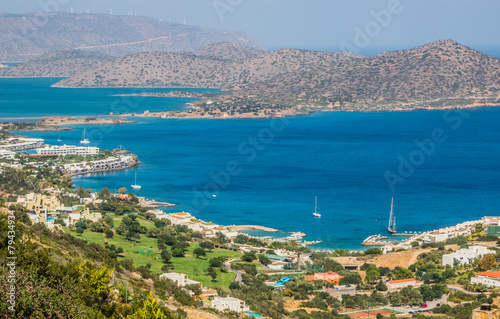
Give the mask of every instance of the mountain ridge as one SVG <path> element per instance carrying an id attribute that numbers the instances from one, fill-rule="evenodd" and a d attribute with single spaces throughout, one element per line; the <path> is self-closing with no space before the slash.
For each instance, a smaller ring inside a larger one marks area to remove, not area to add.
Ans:
<path id="1" fill-rule="evenodd" d="M 71 50 L 77 49 L 94 51 L 115 56 L 122 56 L 145 51 L 166 51 L 177 52 L 197 50 L 207 44 L 222 42 L 237 42 L 256 49 L 265 50 L 257 39 L 243 32 L 224 30 L 220 30 L 160 21 L 149 17 L 100 14 L 74 14 L 57 12 L 59 13 L 34 13 L 22 15 L 10 14 L 0 14 L 0 27 L 3 31 L 0 35 L 0 61 L 25 61 L 50 51 Z"/>

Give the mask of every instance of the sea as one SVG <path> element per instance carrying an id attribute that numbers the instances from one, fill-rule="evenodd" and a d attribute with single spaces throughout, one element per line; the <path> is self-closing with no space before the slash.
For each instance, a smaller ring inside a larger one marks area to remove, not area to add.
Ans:
<path id="1" fill-rule="evenodd" d="M 72 130 L 60 132 L 25 132 L 26 136 L 44 138 L 47 144 L 79 144 L 84 127 L 92 145 L 106 150 L 122 146 L 138 156 L 142 164 L 136 168 L 118 171 L 77 176 L 73 178 L 74 184 L 97 191 L 106 186 L 113 191 L 125 186 L 130 192 L 137 171 L 137 183 L 143 187 L 133 193 L 149 198 L 178 204 L 171 208 L 162 208 L 166 212 L 186 211 L 203 220 L 226 225 L 241 224 L 261 225 L 279 229 L 280 233 L 249 232 L 253 235 L 287 236 L 289 232 L 303 231 L 306 240 L 322 240 L 312 248 L 323 250 L 342 249 L 361 250 L 363 240 L 370 235 L 387 233 L 390 205 L 393 197 L 398 232 L 417 232 L 431 230 L 500 213 L 500 107 L 484 107 L 462 110 L 364 113 L 346 112 L 318 112 L 308 116 L 279 119 L 178 119 L 132 118 L 138 123 L 114 125 L 71 125 Z M 64 89 L 51 87 L 59 78 L 38 78 L 34 79 L 0 79 L 0 118 L 13 118 L 17 121 L 34 121 L 45 115 L 91 116 L 121 113 L 183 109 L 195 99 L 115 96 L 121 94 L 148 92 L 167 92 L 175 89 Z M 321 218 L 314 218 L 315 198 Z M 205 89 L 185 89 L 184 91 L 213 92 Z"/>

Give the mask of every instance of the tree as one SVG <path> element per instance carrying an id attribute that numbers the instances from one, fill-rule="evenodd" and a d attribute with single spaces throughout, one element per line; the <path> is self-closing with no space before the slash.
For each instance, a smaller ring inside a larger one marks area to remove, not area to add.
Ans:
<path id="1" fill-rule="evenodd" d="M 248 242 L 249 238 L 249 237 L 243 234 L 238 234 L 234 240 L 233 239 L 234 243 L 241 244 L 246 244 Z"/>
<path id="2" fill-rule="evenodd" d="M 172 271 L 174 267 L 173 266 L 172 264 L 166 264 L 162 266 L 161 271 L 164 272 L 168 272 Z"/>
<path id="3" fill-rule="evenodd" d="M 111 215 L 107 214 L 106 214 L 103 219 L 104 222 L 108 225 L 112 225 L 113 223 L 113 217 Z"/>
<path id="4" fill-rule="evenodd" d="M 108 238 L 113 238 L 114 234 L 114 232 L 112 230 L 108 229 L 107 228 L 104 232 L 104 233 L 107 239 Z"/>
<path id="5" fill-rule="evenodd" d="M 224 263 L 224 259 L 220 257 L 215 257 L 211 259 L 210 258 L 209 263 L 210 267 L 222 267 L 223 263 Z"/>
<path id="6" fill-rule="evenodd" d="M 339 283 L 341 284 L 339 285 L 352 284 L 358 284 L 362 283 L 362 279 L 358 272 L 357 273 L 351 272 L 340 279 Z"/>
<path id="7" fill-rule="evenodd" d="M 59 224 L 64 226 L 65 224 L 64 220 L 61 218 L 57 218 L 54 220 L 54 224 Z"/>
<path id="8" fill-rule="evenodd" d="M 172 256 L 177 257 L 184 257 L 184 253 L 181 248 L 176 248 L 172 250 Z"/>
<path id="9" fill-rule="evenodd" d="M 389 293 L 388 296 L 390 304 L 394 306 L 397 306 L 402 304 L 402 297 L 400 293 L 398 292 L 391 292 L 393 293 Z"/>
<path id="10" fill-rule="evenodd" d="M 153 296 L 152 290 L 150 292 L 147 299 L 144 303 L 143 307 L 139 309 L 132 315 L 127 317 L 127 319 L 166 319 L 173 318 L 168 309 L 159 305 L 157 300 Z"/>
<path id="11" fill-rule="evenodd" d="M 100 197 L 102 198 L 106 198 L 110 196 L 110 193 L 108 188 L 106 187 L 105 187 L 101 189 L 100 193 Z"/>
<path id="12" fill-rule="evenodd" d="M 256 259 L 257 259 L 257 257 L 253 251 L 249 251 L 251 252 L 245 252 L 241 258 L 242 260 L 247 262 L 251 262 Z"/>
<path id="13" fill-rule="evenodd" d="M 77 234 L 81 235 L 82 234 L 84 233 L 84 229 L 80 227 L 77 227 L 76 230 Z"/>
<path id="14" fill-rule="evenodd" d="M 262 265 L 266 266 L 270 264 L 271 264 L 271 260 L 266 256 L 262 254 L 263 255 L 259 255 L 259 261 Z"/>
<path id="15" fill-rule="evenodd" d="M 202 257 L 206 256 L 206 253 L 204 249 L 200 247 L 199 247 L 195 249 L 194 249 L 193 253 L 196 258 L 199 258 L 201 255 Z"/>
<path id="16" fill-rule="evenodd" d="M 378 268 L 374 265 L 370 265 L 366 270 L 366 279 L 365 277 L 366 282 L 373 282 L 379 278 L 380 277 L 380 273 Z"/>
<path id="17" fill-rule="evenodd" d="M 377 283 L 376 288 L 379 291 L 387 291 L 388 289 L 388 288 L 385 283 L 382 280 Z"/>
<path id="18" fill-rule="evenodd" d="M 455 277 L 456 276 L 455 271 L 451 268 L 447 268 L 446 270 L 442 272 L 442 276 L 445 280 L 449 278 Z"/>
<path id="19" fill-rule="evenodd" d="M 118 235 L 123 235 L 127 232 L 127 228 L 125 224 L 123 224 L 123 223 L 119 225 L 116 229 L 116 233 L 120 234 Z"/>
<path id="20" fill-rule="evenodd" d="M 106 227 L 103 223 L 102 221 L 99 221 L 91 223 L 89 227 L 91 231 L 96 232 L 101 232 L 101 233 L 105 231 Z"/>
<path id="21" fill-rule="evenodd" d="M 216 282 L 215 281 L 217 277 L 217 273 L 215 269 L 216 268 L 210 267 L 206 270 L 207 275 L 211 277 L 212 278 L 212 282 Z"/>
<path id="22" fill-rule="evenodd" d="M 188 284 L 190 285 L 185 285 L 185 287 L 184 288 L 192 292 L 197 296 L 201 295 L 203 292 L 201 286 L 202 285 L 196 284 Z"/>
<path id="23" fill-rule="evenodd" d="M 383 253 L 381 249 L 377 248 L 371 248 L 367 250 L 363 253 L 366 255 L 381 254 Z"/>
<path id="24" fill-rule="evenodd" d="M 168 263 L 170 260 L 172 256 L 172 254 L 166 249 L 165 249 L 161 251 L 161 255 L 160 253 L 162 259 L 164 263 Z"/>
<path id="25" fill-rule="evenodd" d="M 166 226 L 167 226 L 167 224 L 164 220 L 160 219 L 158 219 L 154 221 L 155 227 L 158 228 L 162 228 Z"/>
<path id="26" fill-rule="evenodd" d="M 201 248 L 206 249 L 210 251 L 212 251 L 214 248 L 214 244 L 212 242 L 208 241 L 203 241 L 205 242 L 201 242 L 200 245 Z"/>
<path id="27" fill-rule="evenodd" d="M 398 280 L 402 279 L 406 279 L 413 278 L 413 274 L 409 269 L 402 267 L 396 267 L 392 273 L 393 273 L 393 275 L 394 279 Z"/>
<path id="28" fill-rule="evenodd" d="M 129 231 L 131 230 L 127 231 L 125 235 L 126 239 L 130 241 L 134 240 L 136 241 L 140 240 L 140 235 L 137 233 L 133 231 Z"/>
<path id="29" fill-rule="evenodd" d="M 123 194 L 125 194 L 127 191 L 128 190 L 124 187 L 122 187 L 118 189 L 118 193 Z"/>
<path id="30" fill-rule="evenodd" d="M 478 266 L 481 270 L 485 270 L 492 269 L 496 267 L 497 263 L 493 254 L 487 254 L 478 262 Z"/>
<path id="31" fill-rule="evenodd" d="M 76 221 L 75 226 L 78 228 L 86 229 L 87 227 L 87 223 L 85 223 L 85 222 L 81 220 L 77 222 Z"/>

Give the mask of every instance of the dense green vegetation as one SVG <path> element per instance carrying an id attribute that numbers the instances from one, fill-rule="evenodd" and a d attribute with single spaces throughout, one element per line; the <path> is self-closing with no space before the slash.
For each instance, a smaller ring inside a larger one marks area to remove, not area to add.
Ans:
<path id="1" fill-rule="evenodd" d="M 6 259 L 7 256 L 16 256 L 15 267 L 0 267 L 0 312 L 14 318 L 146 318 L 184 318 L 183 312 L 170 312 L 166 308 L 158 306 L 158 302 L 150 293 L 148 297 L 149 288 L 143 281 L 135 280 L 133 289 L 128 290 L 131 303 L 115 302 L 121 299 L 119 292 L 115 288 L 119 287 L 118 282 L 125 283 L 125 269 L 121 267 L 112 251 L 106 250 L 106 264 L 102 263 L 105 248 L 94 243 L 86 244 L 84 240 L 79 239 L 60 231 L 51 231 L 40 224 L 31 225 L 23 209 L 16 209 L 12 214 L 0 213 L 0 234 L 13 234 L 11 238 L 3 235 L 0 240 L 0 262 L 5 265 L 11 261 Z M 154 292 L 164 299 L 170 294 L 175 295 L 175 290 L 168 290 L 155 287 Z M 10 299 L 10 292 L 15 292 L 15 298 Z M 6 300 L 16 300 L 8 304 Z"/>

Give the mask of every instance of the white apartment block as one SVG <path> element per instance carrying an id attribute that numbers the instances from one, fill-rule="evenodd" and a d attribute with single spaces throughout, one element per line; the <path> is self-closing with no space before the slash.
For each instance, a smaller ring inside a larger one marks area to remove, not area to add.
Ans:
<path id="1" fill-rule="evenodd" d="M 500 225 L 500 217 L 496 216 L 485 216 L 482 218 L 482 222 L 487 225 L 496 226 Z"/>
<path id="2" fill-rule="evenodd" d="M 220 311 L 228 310 L 230 311 L 234 311 L 238 313 L 244 312 L 248 312 L 250 310 L 248 306 L 246 305 L 244 301 L 231 297 L 222 298 L 220 297 L 215 297 L 211 302 L 211 306 L 219 310 Z"/>
<path id="3" fill-rule="evenodd" d="M 60 146 L 52 145 L 50 146 L 46 146 L 42 148 L 37 148 L 36 151 L 38 155 L 50 155 L 54 154 L 59 155 L 79 155 L 83 156 L 92 155 L 96 155 L 100 152 L 98 147 L 90 147 L 70 145 L 64 145 Z"/>
<path id="4" fill-rule="evenodd" d="M 476 258 L 480 258 L 488 254 L 496 254 L 493 250 L 488 249 L 487 247 L 481 246 L 475 245 L 477 246 L 472 246 L 468 248 L 458 250 L 452 254 L 443 255 L 442 264 L 444 266 L 449 265 L 453 267 L 456 262 L 461 265 L 468 264 L 472 264 Z"/>
<path id="5" fill-rule="evenodd" d="M 125 156 L 115 157 L 110 157 L 106 159 L 94 161 L 91 161 L 90 164 L 86 162 L 82 162 L 66 164 L 63 165 L 64 170 L 68 171 L 70 173 L 84 173 L 97 172 L 106 170 L 110 170 L 127 167 L 135 162 L 134 158 L 129 155 Z"/>
<path id="6" fill-rule="evenodd" d="M 190 213 L 186 212 L 181 212 L 177 213 L 169 213 L 167 219 L 169 219 L 172 225 L 180 225 L 184 224 L 194 218 Z"/>

